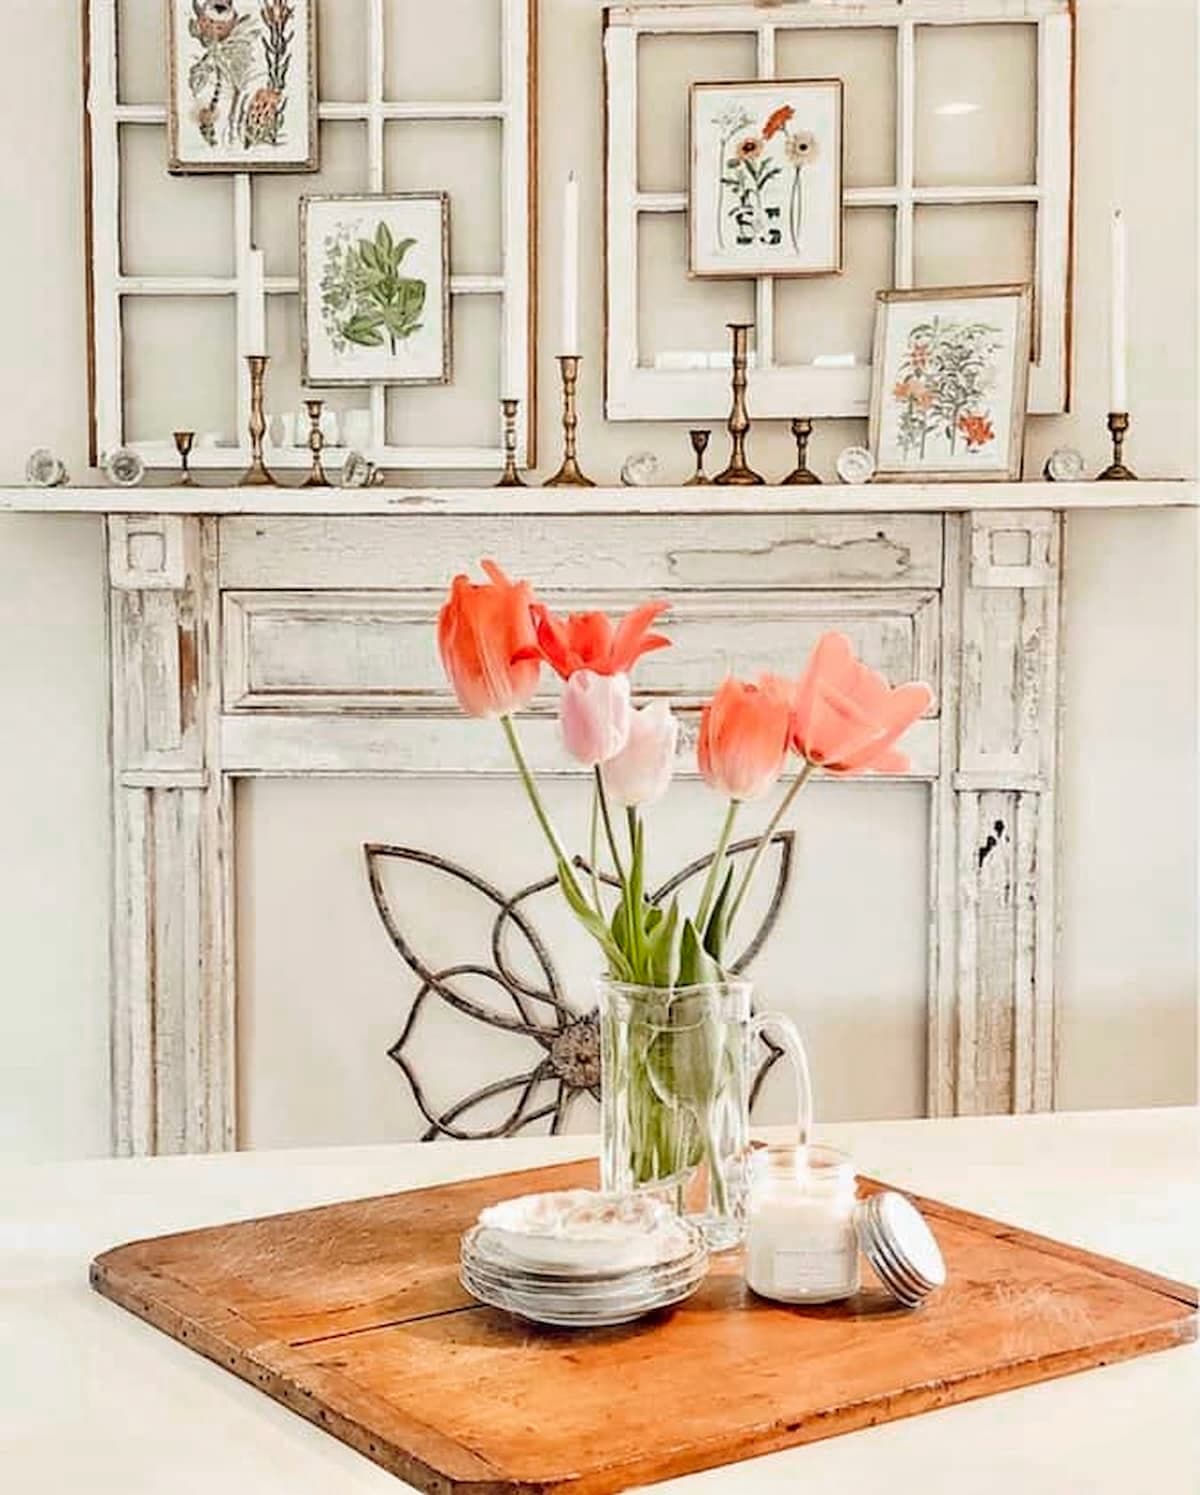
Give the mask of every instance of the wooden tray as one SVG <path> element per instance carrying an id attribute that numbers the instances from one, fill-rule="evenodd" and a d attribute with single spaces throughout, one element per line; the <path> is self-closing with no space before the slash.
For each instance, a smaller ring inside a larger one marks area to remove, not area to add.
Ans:
<path id="1" fill-rule="evenodd" d="M 1196 1294 L 1180 1284 L 930 1201 L 917 1199 L 947 1256 L 949 1284 L 915 1314 L 894 1307 L 874 1285 L 849 1303 L 814 1309 L 787 1308 L 754 1298 L 742 1284 L 738 1254 L 717 1259 L 703 1288 L 685 1305 L 624 1328 L 586 1331 L 541 1330 L 471 1302 L 457 1281 L 458 1238 L 486 1202 L 531 1191 L 595 1183 L 595 1164 L 572 1164 L 342 1204 L 119 1246 L 94 1261 L 90 1279 L 98 1291 L 234 1373 L 426 1492 L 608 1492 L 730 1462 L 1181 1343 L 1196 1336 Z"/>

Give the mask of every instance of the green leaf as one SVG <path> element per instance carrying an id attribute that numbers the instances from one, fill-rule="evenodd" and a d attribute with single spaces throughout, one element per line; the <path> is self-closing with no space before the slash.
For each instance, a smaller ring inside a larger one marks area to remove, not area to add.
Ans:
<path id="1" fill-rule="evenodd" d="M 574 879 L 569 867 L 565 862 L 559 862 L 557 873 L 560 888 L 567 903 L 580 922 L 602 947 L 609 961 L 611 974 L 618 980 L 631 981 L 635 978 L 623 951 L 614 941 L 606 924 L 586 900 Z"/>
<path id="2" fill-rule="evenodd" d="M 393 253 L 393 243 L 392 236 L 386 222 L 380 220 L 375 235 L 375 248 L 382 263 L 391 261 Z"/>
<path id="3" fill-rule="evenodd" d="M 724 947 L 728 932 L 731 890 L 734 872 L 733 864 L 729 865 L 719 893 L 711 911 L 704 933 L 703 941 L 704 949 L 718 964 L 722 961 Z"/>
<path id="4" fill-rule="evenodd" d="M 650 985 L 660 988 L 671 988 L 674 984 L 674 977 L 678 959 L 680 930 L 678 896 L 673 899 L 664 917 L 659 909 L 653 910 L 661 916 L 649 931 L 647 942 L 647 965 Z"/>
<path id="5" fill-rule="evenodd" d="M 723 977 L 720 967 L 704 948 L 703 941 L 690 917 L 684 921 L 681 939 L 678 976 L 678 984 L 683 987 L 718 981 Z"/>

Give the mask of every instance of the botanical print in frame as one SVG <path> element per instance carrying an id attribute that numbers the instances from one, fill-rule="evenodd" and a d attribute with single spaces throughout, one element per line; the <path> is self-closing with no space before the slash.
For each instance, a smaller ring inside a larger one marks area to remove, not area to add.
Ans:
<path id="1" fill-rule="evenodd" d="M 870 431 L 877 480 L 964 479 L 1018 480 L 1020 476 L 1030 352 L 1031 289 L 1027 284 L 880 291 L 877 296 Z"/>
<path id="2" fill-rule="evenodd" d="M 729 83 L 692 83 L 689 110 L 689 268 L 692 276 L 799 276 L 838 273 L 842 267 L 843 85 L 837 78 Z"/>
<path id="3" fill-rule="evenodd" d="M 169 169 L 174 173 L 254 171 L 313 171 L 318 165 L 318 134 L 313 0 L 167 0 L 169 20 Z"/>
<path id="4" fill-rule="evenodd" d="M 302 197 L 300 213 L 300 280 L 303 383 L 314 386 L 449 383 L 450 376 L 449 199 L 444 192 L 316 196 Z"/>

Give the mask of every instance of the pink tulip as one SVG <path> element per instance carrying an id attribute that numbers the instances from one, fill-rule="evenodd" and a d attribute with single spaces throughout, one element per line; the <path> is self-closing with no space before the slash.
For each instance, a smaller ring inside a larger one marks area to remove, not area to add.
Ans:
<path id="1" fill-rule="evenodd" d="M 627 742 L 618 754 L 604 762 L 602 771 L 605 788 L 617 802 L 626 806 L 654 804 L 665 795 L 673 774 L 679 726 L 665 701 L 657 700 L 633 712 Z"/>
<path id="2" fill-rule="evenodd" d="M 923 683 L 908 683 L 892 689 L 881 676 L 857 659 L 848 640 L 841 633 L 824 633 L 814 648 L 796 690 L 790 731 L 791 746 L 813 766 L 832 774 L 850 775 L 862 772 L 894 773 L 907 771 L 908 759 L 893 745 L 930 705 L 933 692 Z"/>
<path id="3" fill-rule="evenodd" d="M 569 753 L 580 763 L 592 767 L 605 762 L 622 751 L 630 734 L 632 713 L 629 676 L 622 674 L 602 675 L 588 669 L 579 669 L 572 674 L 564 686 L 560 707 L 560 724 L 564 743 Z"/>

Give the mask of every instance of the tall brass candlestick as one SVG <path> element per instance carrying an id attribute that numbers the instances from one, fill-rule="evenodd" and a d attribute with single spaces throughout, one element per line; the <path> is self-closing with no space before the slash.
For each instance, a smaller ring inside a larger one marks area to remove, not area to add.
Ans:
<path id="1" fill-rule="evenodd" d="M 248 427 L 251 444 L 251 464 L 240 479 L 240 486 L 275 486 L 275 480 L 265 465 L 263 458 L 263 440 L 266 430 L 266 422 L 264 414 L 264 391 L 265 373 L 270 358 L 265 355 L 247 355 L 246 361 L 249 369 L 251 384 L 251 406 Z"/>
<path id="2" fill-rule="evenodd" d="M 504 470 L 500 479 L 495 486 L 499 488 L 526 486 L 518 471 L 516 462 L 517 430 L 516 422 L 519 402 L 513 398 L 504 398 L 501 402 L 504 421 L 504 430 L 503 437 L 505 460 Z"/>
<path id="3" fill-rule="evenodd" d="M 1112 463 L 1099 474 L 1097 480 L 1102 481 L 1121 481 L 1136 480 L 1137 476 L 1123 461 L 1123 445 L 1130 423 L 1130 418 L 1128 412 L 1109 412 L 1107 419 L 1107 424 L 1112 443 Z"/>
<path id="4" fill-rule="evenodd" d="M 751 425 L 746 403 L 748 355 L 748 336 L 753 324 L 728 324 L 732 336 L 732 409 L 727 425 L 732 441 L 732 450 L 729 465 L 713 480 L 718 484 L 746 486 L 764 484 L 764 478 L 750 468 L 745 458 L 745 440 Z"/>
<path id="5" fill-rule="evenodd" d="M 323 404 L 322 399 L 307 399 L 305 404 L 310 424 L 308 443 L 312 458 L 311 468 L 309 474 L 301 485 L 306 488 L 330 486 L 323 464 L 322 457 L 324 438 L 321 428 L 321 419 Z"/>
<path id="6" fill-rule="evenodd" d="M 576 434 L 578 422 L 576 407 L 576 390 L 580 360 L 577 355 L 560 355 L 558 361 L 560 366 L 563 389 L 563 414 L 562 418 L 564 451 L 563 461 L 557 473 L 546 481 L 544 486 L 570 486 L 591 487 L 596 485 L 580 470 L 576 456 Z"/>

